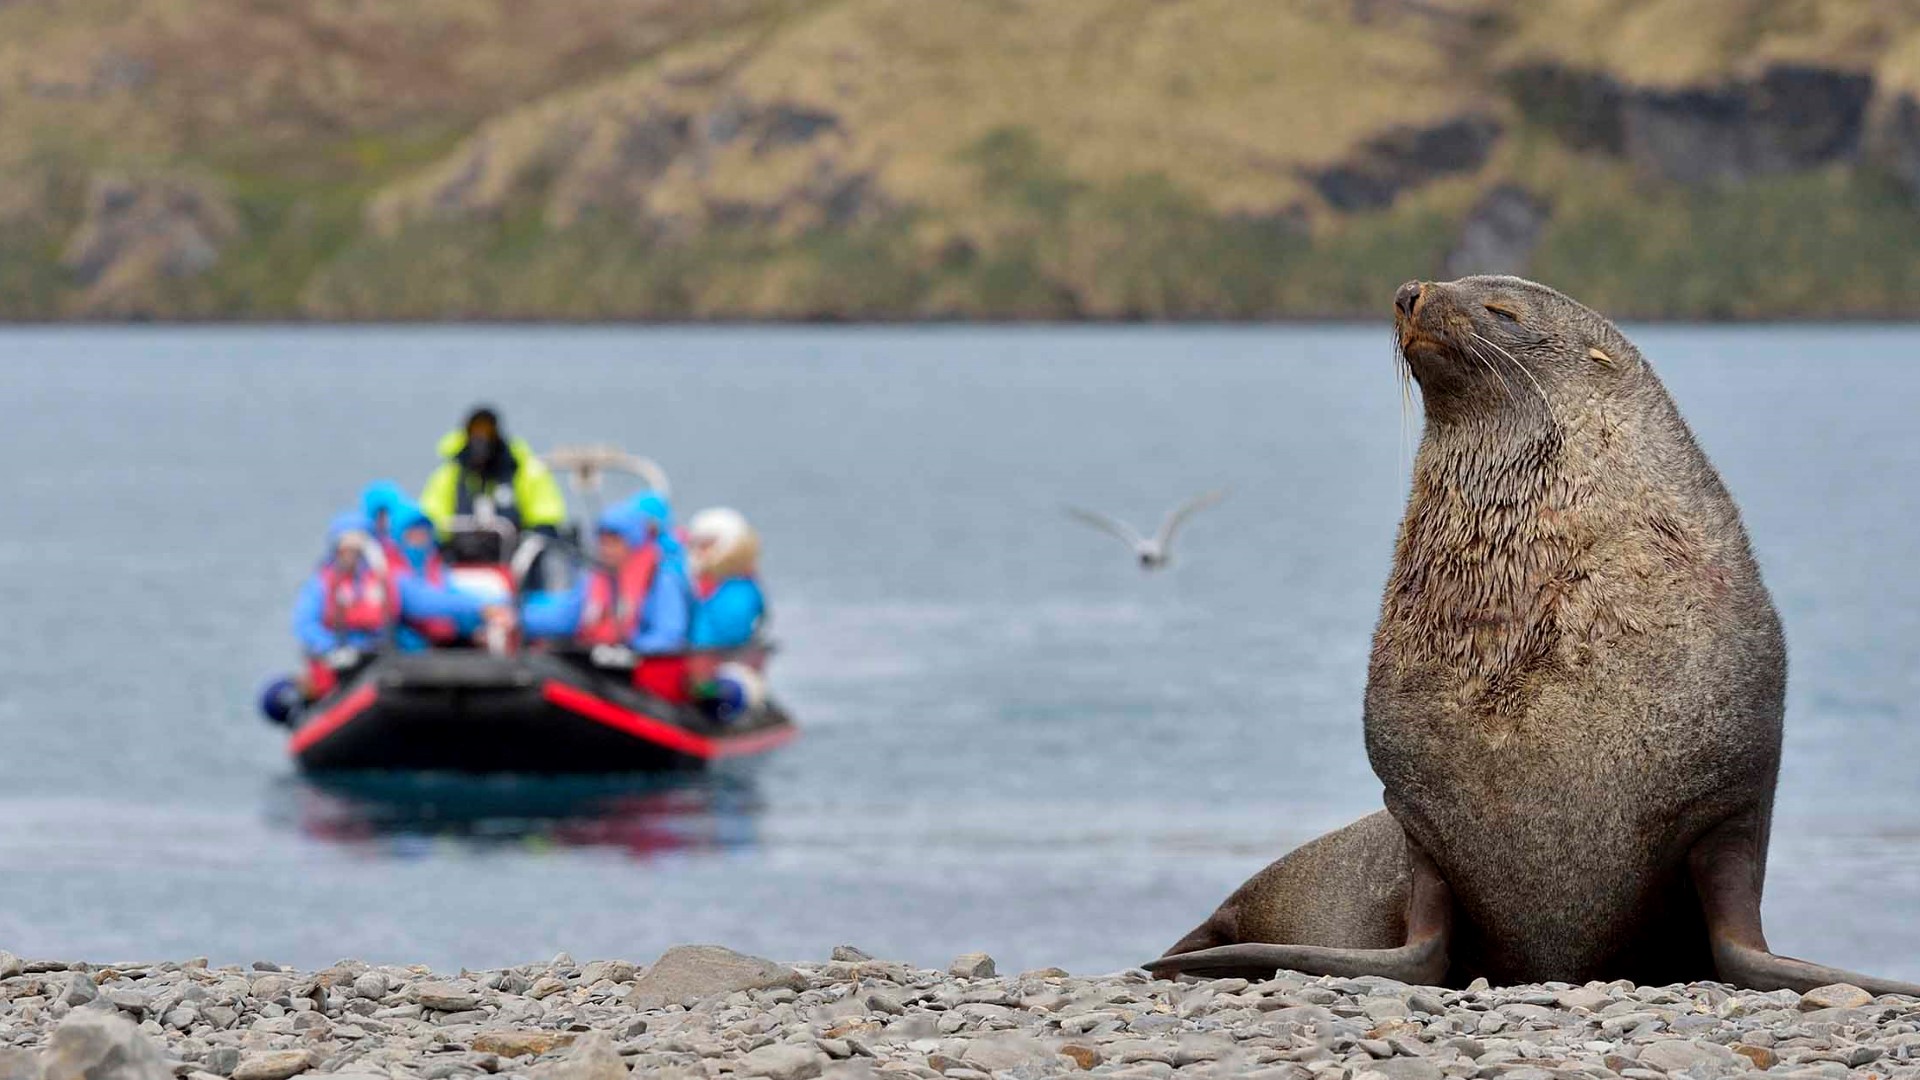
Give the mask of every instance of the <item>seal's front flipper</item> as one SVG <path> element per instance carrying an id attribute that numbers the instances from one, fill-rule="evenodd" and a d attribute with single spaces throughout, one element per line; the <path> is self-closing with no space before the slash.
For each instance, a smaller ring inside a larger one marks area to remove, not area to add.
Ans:
<path id="1" fill-rule="evenodd" d="M 1764 869 L 1764 833 L 1755 825 L 1755 815 L 1744 815 L 1717 826 L 1696 842 L 1688 858 L 1692 879 L 1701 900 L 1717 974 L 1723 982 L 1756 990 L 1790 989 L 1802 993 L 1819 986 L 1846 982 L 1876 995 L 1892 993 L 1920 997 L 1920 985 L 1885 979 L 1778 955 L 1769 950 L 1762 931 L 1760 903 Z"/>
<path id="2" fill-rule="evenodd" d="M 1266 896 L 1257 887 L 1267 875 L 1277 875 L 1267 885 L 1285 884 L 1286 859 L 1250 882 L 1205 924 L 1183 939 L 1169 954 L 1143 966 L 1163 978 L 1179 974 L 1268 978 L 1279 968 L 1346 977 L 1377 975 L 1415 984 L 1439 984 L 1448 971 L 1452 905 L 1451 891 L 1428 855 L 1402 833 L 1384 811 L 1315 843 L 1356 845 L 1353 855 L 1375 855 L 1386 849 L 1383 839 L 1404 859 L 1378 875 L 1383 879 L 1347 894 L 1375 892 L 1404 898 L 1404 905 L 1393 914 L 1403 944 L 1357 947 L 1259 942 L 1213 943 L 1231 939 L 1239 923 L 1271 918 L 1274 903 L 1299 901 L 1299 895 Z M 1383 937 L 1371 916 L 1337 924 L 1370 943 Z M 1315 865 L 1314 844 L 1287 858 L 1303 858 L 1307 866 Z M 1364 857 L 1346 865 L 1367 865 Z"/>

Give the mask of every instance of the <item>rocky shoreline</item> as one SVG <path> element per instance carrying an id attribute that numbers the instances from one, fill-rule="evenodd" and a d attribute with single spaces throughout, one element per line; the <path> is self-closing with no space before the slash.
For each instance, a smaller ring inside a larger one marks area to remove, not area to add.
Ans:
<path id="1" fill-rule="evenodd" d="M 1920 1001 L 1837 985 L 1808 993 L 1739 991 L 1712 982 L 1659 988 L 1619 983 L 1440 990 L 1375 979 L 1314 978 L 1284 971 L 1271 980 L 1164 981 L 1134 971 L 1089 977 L 1048 969 L 1003 976 L 983 953 L 961 956 L 944 973 L 888 962 L 842 946 L 827 962 L 781 965 L 709 945 L 672 949 L 648 967 L 617 960 L 580 963 L 567 956 L 509 969 L 451 974 L 343 961 L 320 971 L 209 966 L 204 962 L 96 965 L 24 960 L 0 951 L 0 1080 L 285 1080 L 308 1073 L 364 1080 L 465 1080 L 490 1075 L 529 1080 L 621 1080 L 626 1076 L 1015 1080 L 1080 1073 L 1131 1078 L 1253 1076 L 1287 1080 L 1575 1080 L 1604 1077 L 1707 1080 L 1760 1070 L 1784 1076 L 1920 1078 Z"/>

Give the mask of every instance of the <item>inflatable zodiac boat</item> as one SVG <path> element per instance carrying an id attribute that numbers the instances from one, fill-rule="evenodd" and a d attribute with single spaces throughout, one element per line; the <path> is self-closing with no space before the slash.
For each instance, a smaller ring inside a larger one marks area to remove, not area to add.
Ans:
<path id="1" fill-rule="evenodd" d="M 305 770 L 430 770 L 474 773 L 603 774 L 699 769 L 720 760 L 764 753 L 792 740 L 798 729 L 772 700 L 671 702 L 635 687 L 631 669 L 601 669 L 587 653 L 533 652 L 507 656 L 476 649 L 439 649 L 422 652 L 377 654 L 341 678 L 338 689 L 294 715 L 289 748 Z M 764 668 L 767 649 L 754 647 L 725 654 L 699 654 L 675 660 L 717 671 L 736 664 L 756 672 Z"/>

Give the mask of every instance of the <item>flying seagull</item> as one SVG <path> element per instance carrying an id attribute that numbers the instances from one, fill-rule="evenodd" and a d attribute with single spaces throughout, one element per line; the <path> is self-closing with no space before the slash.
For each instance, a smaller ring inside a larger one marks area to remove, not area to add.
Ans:
<path id="1" fill-rule="evenodd" d="M 1127 524 L 1099 512 L 1071 506 L 1065 507 L 1065 511 L 1072 517 L 1119 539 L 1133 550 L 1141 569 L 1149 571 L 1162 569 L 1172 561 L 1172 544 L 1176 533 L 1188 517 L 1200 510 L 1220 501 L 1227 493 L 1223 490 L 1215 490 L 1194 497 L 1167 515 L 1154 538 L 1145 538 Z"/>

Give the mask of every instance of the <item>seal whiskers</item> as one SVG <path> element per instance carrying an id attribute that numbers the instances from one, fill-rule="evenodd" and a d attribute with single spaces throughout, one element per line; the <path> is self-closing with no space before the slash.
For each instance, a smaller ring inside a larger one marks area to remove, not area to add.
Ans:
<path id="1" fill-rule="evenodd" d="M 1472 336 L 1480 345 L 1491 349 L 1530 382 L 1543 405 L 1549 404 L 1544 389 L 1539 382 L 1508 350 L 1475 331 Z"/>

